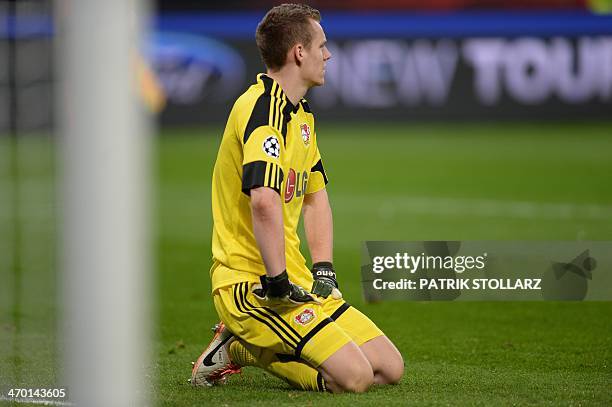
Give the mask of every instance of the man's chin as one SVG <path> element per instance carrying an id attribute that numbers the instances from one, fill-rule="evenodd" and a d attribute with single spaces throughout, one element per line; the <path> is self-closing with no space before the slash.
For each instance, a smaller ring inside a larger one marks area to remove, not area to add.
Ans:
<path id="1" fill-rule="evenodd" d="M 308 87 L 310 88 L 324 85 L 325 81 L 325 77 L 323 76 L 319 78 L 311 78 L 309 82 L 310 82 Z"/>

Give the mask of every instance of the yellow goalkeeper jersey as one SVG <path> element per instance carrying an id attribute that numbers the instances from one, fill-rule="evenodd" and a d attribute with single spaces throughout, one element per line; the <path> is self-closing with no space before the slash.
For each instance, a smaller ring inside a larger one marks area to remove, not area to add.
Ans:
<path id="1" fill-rule="evenodd" d="M 316 192 L 326 187 L 327 179 L 318 150 L 313 116 L 304 98 L 295 107 L 285 95 L 279 84 L 265 74 L 258 74 L 256 83 L 251 86 L 236 101 L 230 113 L 218 153 L 213 173 L 212 190 L 213 233 L 212 240 L 213 264 L 210 271 L 213 290 L 244 281 L 259 281 L 259 276 L 265 275 L 265 267 L 253 233 L 250 204 L 250 189 L 261 186 L 270 187 L 279 193 L 282 202 L 287 270 L 291 281 L 309 289 L 312 283 L 312 276 L 299 249 L 300 245 L 297 229 L 305 194 Z"/>

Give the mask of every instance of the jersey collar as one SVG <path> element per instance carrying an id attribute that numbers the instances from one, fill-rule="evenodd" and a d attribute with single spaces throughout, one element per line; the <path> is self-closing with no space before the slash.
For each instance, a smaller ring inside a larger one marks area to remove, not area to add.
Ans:
<path id="1" fill-rule="evenodd" d="M 273 97 L 278 97 L 286 103 L 283 109 L 283 113 L 286 117 L 290 119 L 290 113 L 297 113 L 298 109 L 304 100 L 303 98 L 295 107 L 287 97 L 282 89 L 278 83 L 264 73 L 262 73 L 257 76 L 257 80 L 261 80 L 264 85 L 267 94 L 269 94 Z"/>

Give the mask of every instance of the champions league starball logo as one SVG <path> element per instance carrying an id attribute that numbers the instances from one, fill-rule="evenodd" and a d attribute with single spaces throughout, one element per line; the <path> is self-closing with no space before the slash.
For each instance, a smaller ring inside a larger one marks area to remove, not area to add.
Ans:
<path id="1" fill-rule="evenodd" d="M 279 158 L 280 154 L 280 145 L 278 139 L 274 136 L 270 136 L 265 139 L 265 140 L 263 144 L 263 151 L 269 156 L 275 158 Z"/>

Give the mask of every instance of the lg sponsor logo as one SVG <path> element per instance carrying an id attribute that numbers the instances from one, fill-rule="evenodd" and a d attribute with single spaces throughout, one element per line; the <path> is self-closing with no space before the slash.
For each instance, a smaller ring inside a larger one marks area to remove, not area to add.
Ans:
<path id="1" fill-rule="evenodd" d="M 308 179 L 308 171 L 298 172 L 291 168 L 288 173 L 287 178 L 285 182 L 285 203 L 289 203 L 294 197 L 298 198 L 304 195 L 307 187 Z"/>

